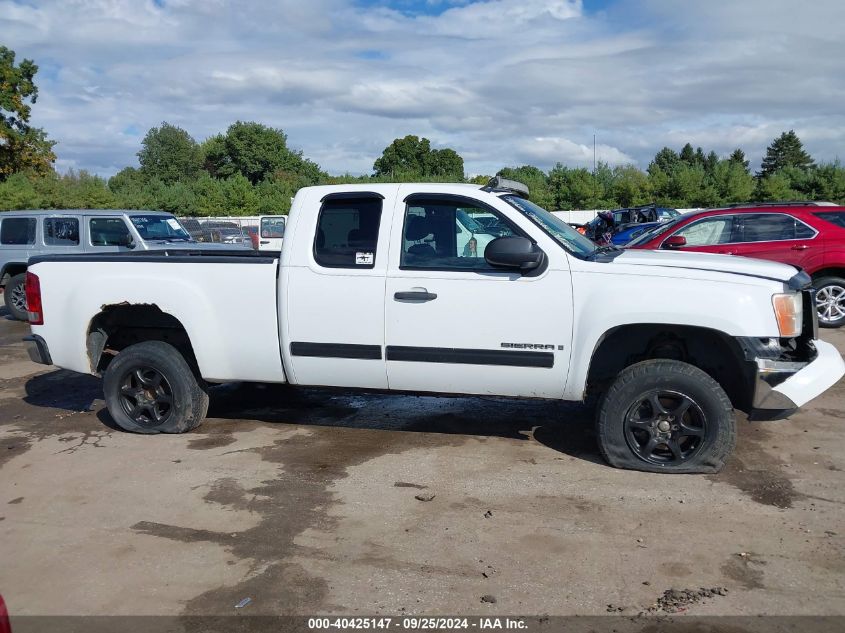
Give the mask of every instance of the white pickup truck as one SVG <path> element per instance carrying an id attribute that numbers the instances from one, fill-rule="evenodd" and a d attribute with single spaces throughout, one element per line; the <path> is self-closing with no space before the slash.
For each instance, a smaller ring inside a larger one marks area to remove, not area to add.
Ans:
<path id="1" fill-rule="evenodd" d="M 107 407 L 115 422 L 126 430 L 143 433 L 180 433 L 199 426 L 207 412 L 209 384 L 240 381 L 446 394 L 473 394 L 597 402 L 596 431 L 601 453 L 612 466 L 659 472 L 713 472 L 720 469 L 735 444 L 735 408 L 749 413 L 752 418 L 782 418 L 833 385 L 845 372 L 842 358 L 833 346 L 819 340 L 809 276 L 791 266 L 737 257 L 674 252 L 626 251 L 597 246 L 529 200 L 521 184 L 494 178 L 486 187 L 451 184 L 378 184 L 311 187 L 300 190 L 293 201 L 281 254 L 169 251 L 32 258 L 25 287 L 32 334 L 27 340 L 32 359 L 79 372 L 102 374 Z M 497 236 L 462 237 L 469 216 L 493 214 L 499 221 Z M 250 301 L 233 301 L 225 290 L 235 287 Z"/>

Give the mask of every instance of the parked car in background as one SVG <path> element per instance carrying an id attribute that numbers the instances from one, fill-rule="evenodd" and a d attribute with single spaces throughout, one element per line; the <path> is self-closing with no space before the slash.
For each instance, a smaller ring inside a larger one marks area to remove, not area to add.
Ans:
<path id="1" fill-rule="evenodd" d="M 206 245 L 198 243 L 171 213 L 152 211 L 105 210 L 32 210 L 0 212 L 0 285 L 4 290 L 5 303 L 12 316 L 20 320 L 27 320 L 24 281 L 29 258 L 40 255 L 114 253 L 181 248 L 219 248 L 219 245 Z"/>
<path id="2" fill-rule="evenodd" d="M 664 222 L 669 221 L 681 215 L 676 209 L 665 207 L 658 207 L 653 203 L 651 204 L 612 210 L 612 214 L 615 227 L 620 230 L 632 224 L 636 224 L 652 222 Z"/>
<path id="3" fill-rule="evenodd" d="M 244 234 L 243 230 L 236 223 L 226 222 L 206 221 L 199 223 L 202 228 L 203 234 L 206 242 L 229 245 L 244 248 L 253 248 L 253 241 L 249 236 Z"/>
<path id="4" fill-rule="evenodd" d="M 257 250 L 280 251 L 282 247 L 285 230 L 286 226 L 287 216 L 283 215 L 267 215 L 259 217 L 259 236 Z"/>
<path id="5" fill-rule="evenodd" d="M 688 213 L 637 238 L 628 244 L 629 249 L 656 249 L 704 252 L 759 258 L 790 264 L 803 269 L 812 277 L 820 326 L 839 327 L 845 324 L 845 207 L 819 202 L 753 204 Z"/>
<path id="6" fill-rule="evenodd" d="M 662 224 L 658 222 L 646 222 L 648 223 L 634 224 L 630 225 L 613 234 L 611 239 L 611 243 L 618 246 L 623 246 L 632 240 L 647 232 L 651 229 Z"/>

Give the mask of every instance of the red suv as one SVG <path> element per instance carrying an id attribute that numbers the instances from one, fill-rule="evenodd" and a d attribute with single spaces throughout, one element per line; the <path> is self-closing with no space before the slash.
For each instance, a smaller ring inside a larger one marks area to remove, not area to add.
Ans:
<path id="1" fill-rule="evenodd" d="M 772 260 L 801 267 L 812 276 L 816 290 L 819 324 L 825 327 L 838 327 L 845 324 L 845 207 L 826 203 L 803 202 L 799 203 L 765 203 L 687 213 L 665 224 L 659 225 L 631 242 L 625 247 L 639 249 L 669 249 L 737 255 Z"/>

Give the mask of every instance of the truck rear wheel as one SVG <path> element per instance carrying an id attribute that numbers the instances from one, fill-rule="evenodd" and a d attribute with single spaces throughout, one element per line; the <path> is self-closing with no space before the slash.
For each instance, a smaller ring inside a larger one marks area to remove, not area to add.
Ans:
<path id="1" fill-rule="evenodd" d="M 23 273 L 18 275 L 11 277 L 5 286 L 4 291 L 4 298 L 6 307 L 14 318 L 18 320 L 27 321 L 28 319 L 25 290 L 25 284 L 26 274 Z"/>
<path id="2" fill-rule="evenodd" d="M 692 473 L 717 473 L 735 446 L 736 433 L 734 412 L 730 400 L 720 385 L 700 368 L 679 361 L 656 359 L 638 363 L 623 370 L 602 398 L 597 415 L 597 434 L 600 451 L 605 460 L 614 467 L 653 472 Z"/>
<path id="3" fill-rule="evenodd" d="M 114 421 L 126 431 L 149 434 L 160 433 L 181 433 L 189 431 L 199 426 L 207 413 L 209 401 L 207 393 L 182 355 L 175 347 L 161 341 L 147 341 L 130 346 L 121 351 L 109 365 L 104 376 L 104 390 L 106 405 Z"/>

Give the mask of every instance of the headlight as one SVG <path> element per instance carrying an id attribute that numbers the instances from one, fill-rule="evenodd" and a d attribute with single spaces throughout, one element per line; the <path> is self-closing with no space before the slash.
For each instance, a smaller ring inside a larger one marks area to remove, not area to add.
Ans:
<path id="1" fill-rule="evenodd" d="M 786 293 L 773 295 L 772 300 L 775 314 L 781 338 L 789 338 L 799 336 L 803 328 L 803 306 L 801 293 Z"/>

